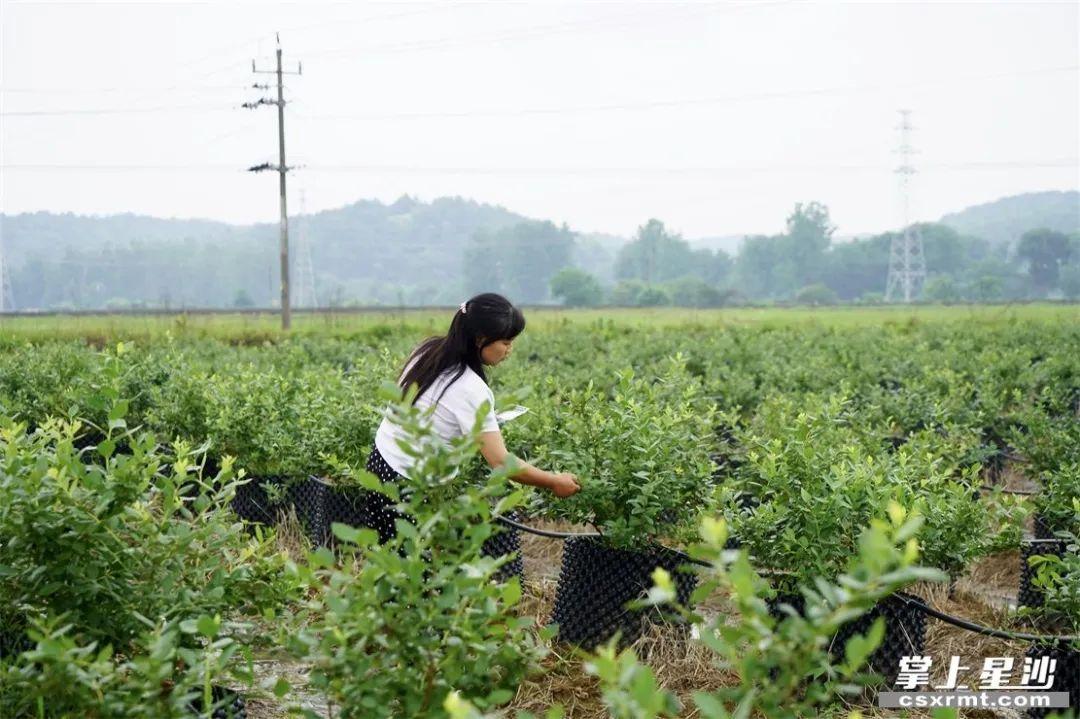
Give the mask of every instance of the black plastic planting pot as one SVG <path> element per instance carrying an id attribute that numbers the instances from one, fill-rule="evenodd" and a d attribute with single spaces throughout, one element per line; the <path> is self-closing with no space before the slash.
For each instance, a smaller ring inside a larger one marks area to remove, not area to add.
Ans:
<path id="1" fill-rule="evenodd" d="M 238 516 L 247 522 L 259 524 L 274 524 L 278 519 L 278 513 L 287 510 L 289 499 L 285 479 L 278 477 L 255 477 L 237 487 L 231 506 Z"/>
<path id="2" fill-rule="evenodd" d="M 870 657 L 869 664 L 873 671 L 883 676 L 887 687 L 893 685 L 899 670 L 901 656 L 924 654 L 926 635 L 926 616 L 922 611 L 902 598 L 911 596 L 899 593 L 883 600 L 870 610 L 858 618 L 842 626 L 830 643 L 829 648 L 833 658 L 842 658 L 848 640 L 857 634 L 866 634 L 878 617 L 884 617 L 885 633 L 881 643 Z M 787 615 L 781 609 L 781 605 L 788 604 L 800 615 L 805 615 L 805 598 L 801 595 L 781 594 L 767 601 L 771 614 L 779 619 Z"/>
<path id="3" fill-rule="evenodd" d="M 305 481 L 292 484 L 289 488 L 288 495 L 295 508 L 297 517 L 304 529 L 306 535 L 313 546 L 325 546 L 330 540 L 330 528 L 328 506 L 328 497 L 332 488 L 325 480 L 312 476 Z"/>
<path id="4" fill-rule="evenodd" d="M 983 461 L 983 471 L 986 482 L 991 486 L 995 486 L 1001 483 L 1004 474 L 1006 462 L 1006 455 L 1003 450 L 997 449 Z"/>
<path id="5" fill-rule="evenodd" d="M 327 520 L 330 524 L 339 523 L 358 528 L 371 526 L 371 522 L 366 508 L 370 502 L 369 496 L 371 493 L 361 488 L 328 486 L 326 494 L 326 504 Z"/>
<path id="6" fill-rule="evenodd" d="M 1034 535 L 1036 539 L 1045 540 L 1051 540 L 1058 539 L 1055 529 L 1046 519 L 1043 515 L 1036 514 L 1033 519 L 1033 525 Z"/>
<path id="7" fill-rule="evenodd" d="M 356 528 L 374 528 L 379 534 L 379 543 L 385 543 L 394 537 L 395 530 L 392 522 L 379 521 L 378 516 L 383 511 L 389 512 L 392 517 L 398 515 L 392 508 L 396 503 L 386 495 L 359 487 L 350 486 L 342 487 L 327 484 L 325 495 L 327 530 L 327 540 L 333 543 L 334 537 L 328 526 L 337 523 Z"/>
<path id="8" fill-rule="evenodd" d="M 1033 658 L 1048 657 L 1056 661 L 1056 666 L 1053 685 L 1046 691 L 1053 692 L 1069 692 L 1069 706 L 1072 711 L 1076 711 L 1080 706 L 1080 648 L 1063 642 L 1059 644 L 1032 644 L 1026 652 L 1024 656 Z M 1034 718 L 1040 718 L 1049 716 L 1055 711 L 1070 711 L 1068 710 L 1028 709 L 1027 716 Z"/>
<path id="9" fill-rule="evenodd" d="M 214 710 L 208 715 L 201 695 L 189 703 L 189 709 L 194 717 L 204 718 L 208 716 L 212 719 L 247 719 L 246 702 L 240 694 L 222 686 L 215 685 L 211 687 Z"/>
<path id="10" fill-rule="evenodd" d="M 9 657 L 13 657 L 31 649 L 33 646 L 27 636 L 21 632 L 12 630 L 10 631 L 0 631 L 0 660 Z"/>
<path id="11" fill-rule="evenodd" d="M 365 526 L 367 519 L 365 508 L 365 493 L 363 489 L 333 487 L 328 491 L 327 500 L 328 520 L 332 523 L 336 522 L 355 527 Z"/>
<path id="12" fill-rule="evenodd" d="M 1018 601 L 1019 606 L 1036 607 L 1041 607 L 1044 602 L 1043 591 L 1034 585 L 1034 580 L 1037 575 L 1037 567 L 1030 566 L 1029 559 L 1034 556 L 1045 555 L 1064 556 L 1066 549 L 1066 544 L 1065 540 L 1049 539 L 1037 539 L 1033 540 L 1025 540 L 1021 545 L 1020 559 L 1021 563 L 1021 574 Z"/>
<path id="13" fill-rule="evenodd" d="M 34 644 L 27 635 L 27 622 L 20 614 L 10 619 L 0 619 L 0 659 L 20 654 L 33 648 Z"/>
<path id="14" fill-rule="evenodd" d="M 316 496 L 309 500 L 310 505 L 322 503 L 325 526 L 320 535 L 324 544 L 334 541 L 330 526 L 335 522 L 358 528 L 374 528 L 380 532 L 380 541 L 384 543 L 392 538 L 394 529 L 387 527 L 380 528 L 381 523 L 372 515 L 381 509 L 390 507 L 395 503 L 384 495 L 358 487 L 336 487 L 314 477 L 310 481 L 319 484 L 313 491 Z M 496 575 L 497 581 L 505 581 L 514 575 L 524 582 L 524 568 L 521 552 L 521 536 L 517 529 L 496 525 L 493 534 L 482 545 L 482 556 L 495 557 L 512 554 L 513 558 L 499 569 Z M 312 542 L 316 543 L 317 536 L 311 534 Z M 316 518 L 312 526 L 318 526 Z"/>
<path id="15" fill-rule="evenodd" d="M 634 600 L 643 599 L 653 584 L 651 575 L 658 566 L 672 574 L 679 604 L 689 606 L 690 596 L 697 584 L 697 574 L 683 569 L 687 558 L 672 550 L 655 545 L 642 552 L 612 548 L 596 538 L 570 538 L 565 544 L 552 621 L 558 624 L 558 639 L 590 649 L 621 632 L 620 644 L 625 647 L 640 636 L 647 621 L 665 617 L 657 608 L 636 610 L 627 608 L 626 604 Z"/>
<path id="16" fill-rule="evenodd" d="M 502 525 L 496 522 L 493 529 L 493 534 L 483 544 L 481 550 L 482 556 L 496 558 L 508 555 L 512 555 L 510 560 L 499 568 L 494 578 L 501 582 L 506 581 L 515 576 L 523 583 L 525 579 L 522 552 L 521 532 L 516 528 Z M 516 522 L 521 520 L 520 515 L 513 513 L 508 517 Z"/>
<path id="17" fill-rule="evenodd" d="M 324 480 L 311 476 L 303 479 L 276 477 L 256 477 L 238 487 L 235 496 L 230 505 L 237 515 L 249 523 L 266 525 L 278 523 L 292 505 L 305 534 L 314 546 L 323 546 L 330 540 L 330 521 L 344 521 L 339 518 L 332 518 L 333 505 L 331 498 L 336 490 Z"/>

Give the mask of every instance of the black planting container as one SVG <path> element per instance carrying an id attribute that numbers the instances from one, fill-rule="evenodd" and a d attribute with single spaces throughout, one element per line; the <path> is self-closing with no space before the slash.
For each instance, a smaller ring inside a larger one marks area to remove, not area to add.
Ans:
<path id="1" fill-rule="evenodd" d="M 312 476 L 303 481 L 291 484 L 288 490 L 289 499 L 295 508 L 297 517 L 304 529 L 306 535 L 313 546 L 326 546 L 330 539 L 330 528 L 328 508 L 328 496 L 332 488 L 325 480 Z"/>
<path id="2" fill-rule="evenodd" d="M 1036 608 L 1043 605 L 1044 599 L 1042 590 L 1034 585 L 1033 581 L 1037 575 L 1037 568 L 1030 565 L 1029 558 L 1033 556 L 1042 555 L 1064 556 L 1066 545 L 1065 540 L 1047 539 L 1037 539 L 1022 541 L 1020 555 L 1021 569 L 1020 585 L 1018 595 L 1018 605 Z"/>
<path id="3" fill-rule="evenodd" d="M 0 619 L 0 659 L 17 655 L 34 648 L 34 644 L 27 634 L 27 623 L 23 615 L 17 615 L 7 619 Z"/>
<path id="4" fill-rule="evenodd" d="M 1035 538 L 1042 540 L 1054 540 L 1058 539 L 1055 530 L 1043 515 L 1036 514 L 1033 519 L 1033 529 Z"/>
<path id="5" fill-rule="evenodd" d="M 18 655 L 33 648 L 33 644 L 25 634 L 16 630 L 9 630 L 5 631 L 0 631 L 0 660 Z"/>
<path id="6" fill-rule="evenodd" d="M 925 655 L 926 629 L 926 615 L 916 606 L 901 599 L 907 594 L 899 593 L 883 600 L 860 617 L 843 625 L 830 641 L 829 650 L 834 659 L 843 659 L 847 641 L 857 634 L 865 635 L 878 617 L 884 617 L 885 633 L 880 646 L 870 655 L 869 664 L 873 671 L 885 677 L 885 687 L 891 687 L 897 677 L 902 655 Z M 771 614 L 778 619 L 788 616 L 780 608 L 782 604 L 789 604 L 801 616 L 805 616 L 805 598 L 801 595 L 781 594 L 767 601 Z"/>
<path id="7" fill-rule="evenodd" d="M 651 575 L 656 567 L 662 567 L 672 575 L 679 603 L 687 607 L 698 579 L 695 573 L 681 569 L 686 563 L 686 557 L 672 550 L 655 545 L 642 552 L 612 548 L 597 538 L 570 538 L 565 544 L 552 621 L 559 625 L 558 636 L 560 640 L 590 649 L 610 639 L 617 632 L 621 632 L 620 645 L 625 647 L 641 635 L 646 621 L 663 619 L 666 615 L 656 608 L 633 610 L 626 607 L 627 602 L 645 598 L 653 583 Z"/>
<path id="8" fill-rule="evenodd" d="M 330 538 L 329 496 L 334 489 L 323 480 L 314 476 L 303 479 L 276 477 L 258 477 L 238 487 L 236 494 L 230 505 L 237 515 L 248 523 L 266 525 L 277 524 L 292 506 L 306 536 L 314 546 L 325 546 Z"/>
<path id="9" fill-rule="evenodd" d="M 287 510 L 289 499 L 285 478 L 277 477 L 255 477 L 237 487 L 235 495 L 231 503 L 232 508 L 240 518 L 248 522 L 258 524 L 272 524 L 277 521 L 279 512 Z M 272 499 L 272 495 L 277 499 Z"/>
<path id="10" fill-rule="evenodd" d="M 1027 716 L 1036 719 L 1050 716 L 1054 712 L 1080 711 L 1080 647 L 1063 642 L 1058 644 L 1032 644 L 1025 653 L 1025 657 L 1049 657 L 1057 662 L 1053 683 L 1047 692 L 1069 692 L 1069 709 L 1060 710 L 1040 709 L 1031 709 L 1027 710 Z"/>
<path id="11" fill-rule="evenodd" d="M 217 476 L 221 469 L 221 465 L 219 461 L 216 457 L 207 455 L 204 459 L 202 466 L 202 474 L 203 478 L 208 480 Z"/>
<path id="12" fill-rule="evenodd" d="M 888 435 L 883 438 L 883 443 L 889 451 L 894 452 L 909 441 L 908 437 L 904 435 Z"/>
<path id="13" fill-rule="evenodd" d="M 188 708 L 193 717 L 201 719 L 247 719 L 246 702 L 240 694 L 227 688 L 217 685 L 211 687 L 213 707 L 212 714 L 203 707 L 203 698 L 201 694 L 189 703 Z"/>
<path id="14" fill-rule="evenodd" d="M 512 554 L 512 559 L 500 567 L 495 575 L 495 579 L 500 582 L 505 582 L 516 575 L 523 585 L 525 578 L 522 551 L 521 533 L 518 529 L 501 524 L 496 521 L 493 527 L 493 534 L 483 544 L 481 550 L 481 556 L 496 558 Z M 510 514 L 508 518 L 514 521 L 520 522 L 522 518 L 516 512 Z"/>
<path id="15" fill-rule="evenodd" d="M 378 521 L 377 515 L 393 506 L 395 502 L 384 494 L 357 487 L 335 487 L 324 482 L 323 499 L 325 503 L 326 528 L 325 535 L 327 542 L 333 542 L 333 535 L 330 526 L 335 522 L 358 528 L 371 528 L 379 532 L 381 544 L 390 541 L 396 533 L 394 526 Z M 485 540 L 481 552 L 483 556 L 498 557 L 513 553 L 513 558 L 501 567 L 494 577 L 499 581 L 505 581 L 515 575 L 524 583 L 524 567 L 521 552 L 521 535 L 517 529 L 496 524 L 492 536 Z M 511 515 L 511 519 L 517 519 L 517 515 Z"/>
<path id="16" fill-rule="evenodd" d="M 368 528 L 376 530 L 379 535 L 379 542 L 385 544 L 397 534 L 393 522 L 380 521 L 379 517 L 384 511 L 390 513 L 391 517 L 401 517 L 400 513 L 391 508 L 397 503 L 393 500 L 381 493 L 357 487 L 342 487 L 328 486 L 326 494 L 327 522 L 331 524 L 336 522 L 356 528 Z M 332 541 L 334 536 L 329 531 L 328 538 Z"/>
<path id="17" fill-rule="evenodd" d="M 982 462 L 982 474 L 987 484 L 991 486 L 995 486 L 1001 483 L 1004 473 L 1006 462 L 1006 456 L 1005 452 L 999 449 L 994 449 L 992 453 Z"/>
<path id="18" fill-rule="evenodd" d="M 313 477 L 312 480 L 322 484 L 321 498 L 324 503 L 326 527 L 323 534 L 326 543 L 332 543 L 334 539 L 330 526 L 335 522 L 358 528 L 372 528 L 379 532 L 381 544 L 390 541 L 396 532 L 393 526 L 377 521 L 377 515 L 383 510 L 393 506 L 395 502 L 383 494 L 357 487 L 335 487 Z M 499 581 L 505 581 L 515 575 L 524 583 L 524 567 L 521 552 L 521 535 L 517 529 L 496 524 L 493 535 L 484 542 L 481 554 L 492 558 L 514 553 L 513 558 L 501 567 L 494 577 Z"/>
<path id="19" fill-rule="evenodd" d="M 332 524 L 339 523 L 358 528 L 371 526 L 367 506 L 372 501 L 371 492 L 355 487 L 346 487 L 330 486 L 326 494 L 327 521 Z"/>

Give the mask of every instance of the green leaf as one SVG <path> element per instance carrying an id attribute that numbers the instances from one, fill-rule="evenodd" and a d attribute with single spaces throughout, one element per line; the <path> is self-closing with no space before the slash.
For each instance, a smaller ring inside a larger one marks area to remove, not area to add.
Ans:
<path id="1" fill-rule="evenodd" d="M 516 693 L 507 689 L 498 689 L 488 694 L 487 701 L 492 705 L 500 705 L 505 704 L 513 699 Z"/>
<path id="2" fill-rule="evenodd" d="M 326 547 L 321 547 L 309 553 L 309 561 L 313 568 L 330 567 L 335 564 L 336 558 L 331 550 Z"/>
<path id="3" fill-rule="evenodd" d="M 120 420 L 127 416 L 129 406 L 129 402 L 125 399 L 121 399 L 114 403 L 110 409 L 108 414 L 108 418 L 111 427 L 113 421 Z"/>
<path id="4" fill-rule="evenodd" d="M 334 522 L 331 526 L 332 533 L 340 540 L 354 544 L 358 544 L 362 533 L 360 529 L 338 522 Z"/>
<path id="5" fill-rule="evenodd" d="M 108 459 L 114 454 L 116 447 L 116 442 L 110 439 L 106 439 L 99 443 L 96 448 L 97 451 L 103 458 Z"/>
<path id="6" fill-rule="evenodd" d="M 704 719 L 718 719 L 729 716 L 721 701 L 712 695 L 702 692 L 695 692 L 691 695 L 695 704 L 701 710 L 701 714 Z"/>
<path id="7" fill-rule="evenodd" d="M 879 616 L 875 619 L 869 631 L 864 635 L 857 634 L 851 637 L 845 646 L 845 662 L 852 671 L 864 665 L 874 651 L 880 644 L 884 637 L 885 625 L 884 618 Z"/>
<path id="8" fill-rule="evenodd" d="M 220 632 L 221 621 L 219 617 L 211 617 L 208 615 L 201 615 L 197 621 L 196 627 L 199 634 L 205 637 L 212 639 Z"/>
<path id="9" fill-rule="evenodd" d="M 508 607 L 516 605 L 522 597 L 522 590 L 518 578 L 514 577 L 508 582 L 504 586 L 502 590 L 502 600 Z"/>

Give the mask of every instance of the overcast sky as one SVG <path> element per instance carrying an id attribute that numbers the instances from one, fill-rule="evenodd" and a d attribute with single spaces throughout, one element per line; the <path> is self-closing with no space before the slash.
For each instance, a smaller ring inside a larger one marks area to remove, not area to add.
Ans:
<path id="1" fill-rule="evenodd" d="M 272 68 L 275 30 L 280 30 L 287 70 L 303 62 L 303 75 L 286 79 L 287 163 L 305 165 L 290 175 L 290 212 L 299 212 L 302 187 L 308 213 L 367 198 L 464 196 L 583 230 L 628 234 L 652 216 L 690 237 L 779 231 L 795 201 L 827 203 L 841 234 L 881 231 L 901 223 L 896 181 L 899 108 L 911 109 L 918 170 L 911 197 L 915 219 L 935 219 L 946 212 L 1020 192 L 1080 187 L 1080 20 L 1077 2 L 720 2 L 712 3 L 500 2 L 382 3 L 342 2 L 2 2 L 0 210 L 9 213 L 43 210 L 103 214 L 128 211 L 165 217 L 205 217 L 235 222 L 274 221 L 278 214 L 276 174 L 243 172 L 248 165 L 278 160 L 275 108 L 239 109 L 264 93 L 248 86 L 271 78 L 250 73 L 253 57 L 263 70 Z"/>

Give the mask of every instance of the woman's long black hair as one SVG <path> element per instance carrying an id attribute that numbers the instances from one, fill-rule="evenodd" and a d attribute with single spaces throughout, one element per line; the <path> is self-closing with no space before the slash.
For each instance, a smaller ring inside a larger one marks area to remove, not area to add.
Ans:
<path id="1" fill-rule="evenodd" d="M 455 371 L 444 387 L 443 392 L 465 372 L 467 366 L 487 382 L 480 353 L 482 348 L 497 341 L 513 339 L 525 329 L 525 319 L 521 311 L 500 294 L 484 293 L 472 298 L 461 306 L 454 316 L 446 336 L 428 338 L 412 353 L 399 384 L 404 389 L 417 384 L 418 391 L 414 401 L 428 389 L 444 371 L 451 370 Z"/>

